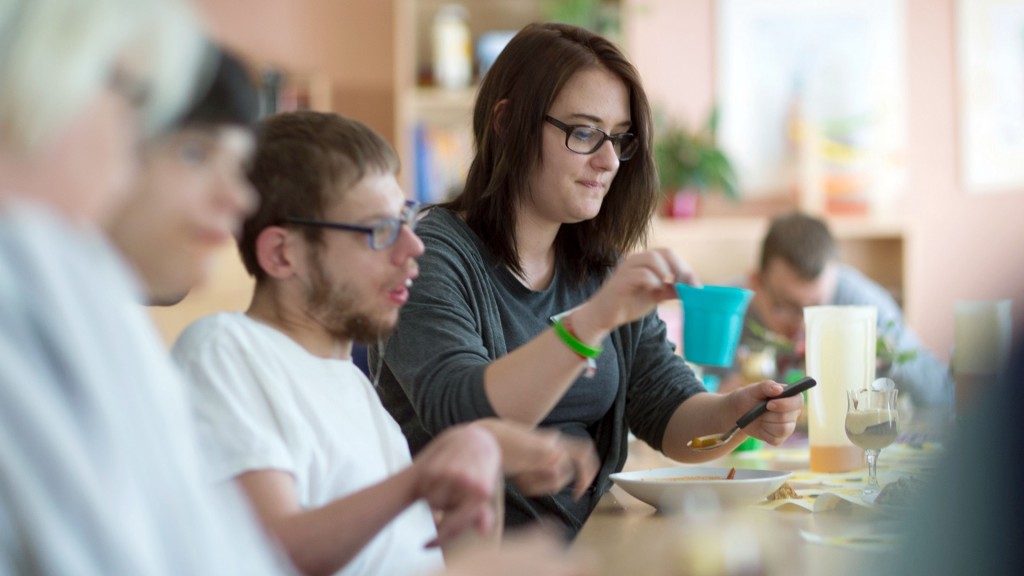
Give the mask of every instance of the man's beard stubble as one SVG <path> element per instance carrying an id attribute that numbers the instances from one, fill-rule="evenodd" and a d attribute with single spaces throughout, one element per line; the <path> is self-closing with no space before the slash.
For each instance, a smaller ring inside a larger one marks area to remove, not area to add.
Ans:
<path id="1" fill-rule="evenodd" d="M 343 340 L 351 340 L 363 343 L 373 343 L 389 335 L 394 330 L 394 322 L 374 318 L 360 309 L 360 300 L 356 291 L 347 285 L 332 286 L 328 278 L 319 253 L 311 254 L 312 264 L 311 284 L 306 295 L 309 312 L 319 318 L 326 330 L 332 337 Z"/>

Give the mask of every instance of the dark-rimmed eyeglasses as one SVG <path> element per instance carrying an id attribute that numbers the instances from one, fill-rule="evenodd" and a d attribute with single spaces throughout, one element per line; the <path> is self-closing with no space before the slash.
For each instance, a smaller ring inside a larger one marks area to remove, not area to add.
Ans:
<path id="1" fill-rule="evenodd" d="M 407 200 L 400 218 L 385 218 L 369 225 L 361 225 L 295 217 L 285 217 L 284 222 L 292 224 L 364 233 L 368 235 L 370 248 L 374 250 L 384 250 L 394 245 L 398 238 L 403 224 L 413 231 L 415 230 L 420 204 L 413 200 Z"/>
<path id="2" fill-rule="evenodd" d="M 627 161 L 634 155 L 639 146 L 639 141 L 634 133 L 627 132 L 611 135 L 598 128 L 584 125 L 568 125 L 546 114 L 544 120 L 563 131 L 566 135 L 565 145 L 571 151 L 578 154 L 587 155 L 595 153 L 607 141 L 611 141 L 615 152 L 620 161 Z"/>

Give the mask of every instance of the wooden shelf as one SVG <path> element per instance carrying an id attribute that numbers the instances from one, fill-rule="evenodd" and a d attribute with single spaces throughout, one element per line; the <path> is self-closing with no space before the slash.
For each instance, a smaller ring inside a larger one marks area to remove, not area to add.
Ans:
<path id="1" fill-rule="evenodd" d="M 419 87 L 409 93 L 406 101 L 406 105 L 413 118 L 431 125 L 450 127 L 459 126 L 471 127 L 473 106 L 475 102 L 476 92 L 476 87 L 456 90 L 430 87 Z"/>
<path id="2" fill-rule="evenodd" d="M 689 219 L 676 219 L 656 217 L 652 224 L 652 238 L 678 239 L 691 238 L 708 239 L 712 238 L 731 239 L 753 239 L 759 242 L 768 229 L 769 217 L 741 216 L 739 217 L 701 217 Z M 900 222 L 848 217 L 827 217 L 826 221 L 832 233 L 838 240 L 857 239 L 901 239 L 904 234 L 904 226 Z"/>
<path id="3" fill-rule="evenodd" d="M 266 115 L 271 113 L 307 110 L 331 111 L 333 102 L 333 94 L 331 80 L 325 73 L 294 73 L 269 65 L 259 66 L 259 83 L 261 114 Z"/>
<path id="4" fill-rule="evenodd" d="M 903 239 L 905 232 L 905 225 L 901 222 L 890 220 L 883 220 L 867 218 L 849 217 L 827 217 L 826 220 L 832 233 L 838 240 L 869 239 Z"/>
<path id="5" fill-rule="evenodd" d="M 458 3 L 465 7 L 468 13 L 468 24 L 473 42 L 474 55 L 476 49 L 475 42 L 483 32 L 502 30 L 517 30 L 529 23 L 542 20 L 542 0 L 460 0 Z M 429 75 L 432 52 L 431 33 L 434 18 L 440 8 L 453 0 L 405 0 L 407 6 L 411 7 L 414 25 L 409 54 L 413 61 L 412 72 L 417 76 Z"/>

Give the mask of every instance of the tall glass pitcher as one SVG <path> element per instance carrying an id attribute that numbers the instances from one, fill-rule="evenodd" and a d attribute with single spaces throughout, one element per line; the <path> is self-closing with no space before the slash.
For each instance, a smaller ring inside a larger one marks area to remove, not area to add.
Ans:
<path id="1" fill-rule="evenodd" d="M 847 391 L 866 389 L 875 378 L 877 309 L 872 306 L 816 306 L 804 308 L 806 343 L 806 373 L 818 381 L 817 387 L 808 391 L 808 416 L 811 470 L 818 472 L 843 472 L 860 468 L 863 462 L 863 452 L 849 441 L 845 432 L 845 420 L 847 408 Z"/>

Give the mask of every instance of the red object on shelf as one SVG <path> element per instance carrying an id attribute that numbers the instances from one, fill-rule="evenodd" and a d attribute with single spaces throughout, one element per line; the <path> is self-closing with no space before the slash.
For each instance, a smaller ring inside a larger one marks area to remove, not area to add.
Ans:
<path id="1" fill-rule="evenodd" d="M 700 196 L 700 192 L 695 190 L 687 189 L 667 194 L 664 200 L 663 207 L 663 215 L 672 218 L 692 218 L 697 216 Z"/>

